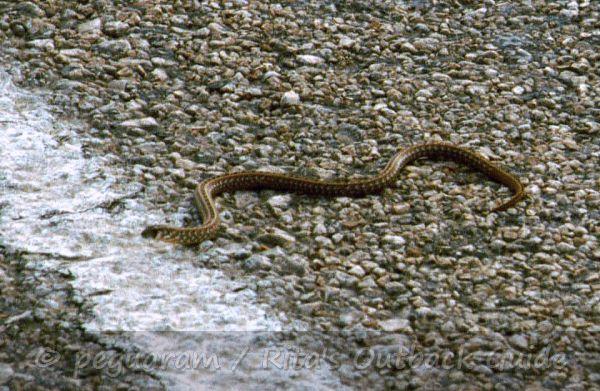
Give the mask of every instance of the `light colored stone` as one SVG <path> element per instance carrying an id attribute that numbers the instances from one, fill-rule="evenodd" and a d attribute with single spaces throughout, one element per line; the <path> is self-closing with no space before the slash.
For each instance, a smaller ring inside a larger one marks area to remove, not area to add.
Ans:
<path id="1" fill-rule="evenodd" d="M 379 321 L 379 325 L 382 330 L 388 332 L 396 332 L 403 331 L 410 328 L 410 322 L 408 319 L 400 318 L 393 318 L 383 321 Z"/>
<path id="2" fill-rule="evenodd" d="M 316 65 L 320 64 L 324 62 L 323 58 L 313 55 L 298 55 L 298 60 L 302 63 L 309 65 Z"/>
<path id="3" fill-rule="evenodd" d="M 300 97 L 295 91 L 288 91 L 283 94 L 283 95 L 281 99 L 281 104 L 284 106 L 295 106 L 301 104 Z"/>
<path id="4" fill-rule="evenodd" d="M 77 29 L 80 34 L 89 33 L 95 33 L 100 32 L 100 31 L 102 27 L 102 22 L 101 18 L 96 18 L 82 23 L 78 25 Z"/>
<path id="5" fill-rule="evenodd" d="M 391 244 L 397 246 L 402 246 L 406 243 L 405 239 L 401 236 L 397 235 L 385 235 L 383 238 L 383 242 L 389 244 Z"/>

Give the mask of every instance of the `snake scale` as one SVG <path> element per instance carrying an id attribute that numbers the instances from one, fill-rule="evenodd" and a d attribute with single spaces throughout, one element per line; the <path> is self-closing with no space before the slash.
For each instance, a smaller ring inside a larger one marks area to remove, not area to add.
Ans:
<path id="1" fill-rule="evenodd" d="M 446 159 L 465 164 L 487 176 L 491 179 L 510 188 L 514 194 L 509 200 L 495 207 L 492 211 L 502 211 L 517 204 L 525 195 L 524 187 L 518 178 L 492 163 L 480 154 L 452 144 L 435 142 L 419 144 L 404 149 L 397 153 L 379 173 L 373 176 L 359 179 L 326 181 L 291 175 L 253 171 L 225 174 L 202 181 L 196 188 L 194 194 L 195 204 L 203 220 L 203 224 L 195 227 L 175 227 L 164 225 L 149 225 L 142 233 L 143 237 L 159 239 L 167 242 L 191 245 L 199 243 L 214 236 L 219 228 L 220 220 L 213 197 L 221 193 L 242 190 L 250 190 L 269 189 L 313 195 L 335 197 L 358 197 L 376 193 L 393 184 L 401 170 L 409 163 L 423 157 Z"/>

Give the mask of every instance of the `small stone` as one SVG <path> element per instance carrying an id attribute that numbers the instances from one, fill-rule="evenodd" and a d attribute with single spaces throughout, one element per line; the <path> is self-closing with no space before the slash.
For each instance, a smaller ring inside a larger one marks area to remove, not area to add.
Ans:
<path id="1" fill-rule="evenodd" d="M 30 47 L 48 51 L 52 51 L 55 48 L 53 39 L 38 39 L 30 41 L 26 44 Z"/>
<path id="2" fill-rule="evenodd" d="M 353 46 L 355 42 L 354 40 L 346 36 L 344 36 L 340 38 L 339 45 L 340 46 L 344 48 L 348 48 Z"/>
<path id="3" fill-rule="evenodd" d="M 527 349 L 528 347 L 528 343 L 527 339 L 524 335 L 520 334 L 510 336 L 509 340 L 513 345 L 521 349 Z"/>
<path id="4" fill-rule="evenodd" d="M 31 309 L 20 314 L 12 316 L 6 319 L 4 322 L 5 325 L 9 324 L 23 320 L 29 320 L 33 319 L 32 313 Z"/>
<path id="5" fill-rule="evenodd" d="M 337 233 L 331 236 L 332 240 L 334 243 L 338 243 L 342 241 L 344 236 L 344 235 L 340 233 Z"/>
<path id="6" fill-rule="evenodd" d="M 211 32 L 209 28 L 205 27 L 203 27 L 197 30 L 198 37 L 205 38 L 209 36 Z"/>
<path id="7" fill-rule="evenodd" d="M 252 255 L 251 251 L 247 248 L 237 243 L 233 243 L 233 244 L 223 247 L 218 248 L 217 251 L 221 254 L 227 255 L 232 257 L 237 260 L 246 259 Z"/>
<path id="8" fill-rule="evenodd" d="M 14 371 L 11 365 L 6 363 L 0 363 L 0 385 L 3 385 L 9 382 L 12 377 L 14 373 Z"/>
<path id="9" fill-rule="evenodd" d="M 502 240 L 498 239 L 496 239 L 492 241 L 490 245 L 491 247 L 492 248 L 496 250 L 500 250 L 506 247 L 506 242 Z"/>
<path id="10" fill-rule="evenodd" d="M 169 77 L 165 70 L 161 69 L 162 68 L 158 68 L 154 70 L 151 73 L 155 80 L 164 81 L 168 80 Z"/>
<path id="11" fill-rule="evenodd" d="M 290 257 L 284 257 L 281 266 L 283 272 L 291 273 L 300 276 L 304 276 L 309 268 L 309 263 L 306 259 L 299 255 L 294 255 Z"/>
<path id="12" fill-rule="evenodd" d="M 410 206 L 408 203 L 405 203 L 401 204 L 396 204 L 392 206 L 392 210 L 394 214 L 402 214 L 406 213 L 410 210 Z"/>
<path id="13" fill-rule="evenodd" d="M 372 277 L 368 277 L 358 283 L 358 288 L 362 290 L 372 289 L 377 287 L 377 285 L 373 278 Z"/>
<path id="14" fill-rule="evenodd" d="M 428 307 L 420 307 L 415 310 L 415 312 L 416 314 L 421 317 L 425 317 L 431 314 L 432 314 L 432 310 Z"/>
<path id="15" fill-rule="evenodd" d="M 364 276 L 366 274 L 364 270 L 361 266 L 357 265 L 355 265 L 347 272 L 350 274 L 356 276 L 360 278 Z"/>
<path id="16" fill-rule="evenodd" d="M 113 36 L 120 36 L 126 33 L 129 27 L 127 23 L 119 21 L 112 21 L 106 23 L 103 30 L 107 34 Z"/>
<path id="17" fill-rule="evenodd" d="M 486 68 L 484 72 L 487 77 L 490 78 L 494 78 L 498 76 L 498 72 L 496 69 L 492 68 Z"/>
<path id="18" fill-rule="evenodd" d="M 21 3 L 17 5 L 16 9 L 23 15 L 38 17 L 42 17 L 45 16 L 45 12 L 38 6 L 32 2 L 26 1 L 28 2 L 21 2 Z"/>
<path id="19" fill-rule="evenodd" d="M 405 244 L 406 243 L 405 239 L 401 236 L 391 235 L 386 235 L 382 238 L 384 243 L 392 244 L 397 246 L 401 246 Z"/>
<path id="20" fill-rule="evenodd" d="M 416 50 L 415 46 L 408 42 L 404 42 L 401 46 L 401 48 L 404 52 L 405 51 L 412 53 L 417 53 L 417 48 Z"/>
<path id="21" fill-rule="evenodd" d="M 112 90 L 119 91 L 125 91 L 125 90 L 129 84 L 130 84 L 128 80 L 113 80 L 108 83 L 108 88 Z"/>
<path id="22" fill-rule="evenodd" d="M 71 49 L 63 49 L 59 51 L 59 54 L 68 57 L 73 57 L 82 58 L 86 55 L 86 51 L 85 51 L 81 49 L 73 48 Z"/>
<path id="23" fill-rule="evenodd" d="M 379 287 L 384 288 L 385 288 L 388 283 L 390 282 L 390 278 L 389 274 L 384 274 L 376 280 L 376 283 Z M 380 274 L 378 273 L 374 273 L 379 276 Z M 378 269 L 375 270 L 379 270 L 379 267 Z"/>
<path id="24" fill-rule="evenodd" d="M 341 271 L 337 270 L 335 273 L 335 277 L 334 277 L 339 283 L 340 287 L 347 288 L 354 288 L 358 282 L 357 278 Z"/>
<path id="25" fill-rule="evenodd" d="M 243 266 L 246 271 L 251 272 L 259 270 L 271 270 L 272 266 L 271 262 L 268 257 L 260 254 L 255 254 L 250 257 L 244 261 Z"/>
<path id="26" fill-rule="evenodd" d="M 356 323 L 360 320 L 363 315 L 362 312 L 358 311 L 353 311 L 346 313 L 339 316 L 337 323 L 339 326 L 346 327 L 350 326 Z"/>
<path id="27" fill-rule="evenodd" d="M 270 233 L 259 236 L 257 240 L 262 243 L 269 246 L 275 246 L 288 247 L 293 244 L 297 240 L 293 236 L 288 233 L 287 232 L 277 228 L 273 228 Z"/>
<path id="28" fill-rule="evenodd" d="M 175 178 L 180 179 L 184 179 L 186 175 L 184 170 L 182 169 L 168 169 L 167 172 L 172 176 Z"/>
<path id="29" fill-rule="evenodd" d="M 275 78 L 276 79 L 281 77 L 281 76 L 278 72 L 274 71 L 268 71 L 262 76 L 262 80 L 265 81 L 266 81 L 271 78 Z"/>
<path id="30" fill-rule="evenodd" d="M 115 40 L 107 40 L 97 45 L 95 45 L 95 49 L 101 52 L 112 55 L 123 55 L 127 53 L 131 50 L 131 44 L 125 39 L 119 39 Z"/>
<path id="31" fill-rule="evenodd" d="M 439 46 L 439 40 L 438 40 L 434 38 L 417 38 L 413 43 L 414 48 L 420 53 L 428 53 L 437 51 Z"/>
<path id="32" fill-rule="evenodd" d="M 320 248 L 333 248 L 333 242 L 327 237 L 321 235 L 316 237 L 315 238 L 315 243 L 317 243 L 318 244 Z"/>
<path id="33" fill-rule="evenodd" d="M 322 235 L 327 233 L 327 230 L 324 224 L 322 223 L 318 223 L 313 230 L 313 233 L 317 235 Z"/>
<path id="34" fill-rule="evenodd" d="M 136 128 L 153 129 L 158 128 L 159 124 L 154 118 L 150 117 L 144 117 L 146 118 L 135 119 L 124 121 L 120 124 L 121 127 L 126 128 Z"/>
<path id="35" fill-rule="evenodd" d="M 572 252 L 576 251 L 576 247 L 571 244 L 565 242 L 561 242 L 556 245 L 557 250 L 562 253 L 572 253 Z"/>
<path id="36" fill-rule="evenodd" d="M 384 321 L 379 321 L 379 325 L 382 330 L 388 332 L 395 332 L 404 331 L 408 328 L 410 328 L 410 323 L 408 319 L 398 318 L 389 319 Z"/>
<path id="37" fill-rule="evenodd" d="M 234 193 L 235 205 L 237 209 L 244 209 L 250 206 L 259 202 L 259 198 L 255 192 L 239 191 Z"/>
<path id="38" fill-rule="evenodd" d="M 278 195 L 270 197 L 267 201 L 267 203 L 271 208 L 286 209 L 289 207 L 289 203 L 291 202 L 292 196 L 288 194 L 284 194 L 286 195 Z"/>
<path id="39" fill-rule="evenodd" d="M 456 330 L 456 328 L 454 324 L 451 320 L 447 320 L 441 327 L 441 330 L 446 333 L 454 333 Z"/>
<path id="40" fill-rule="evenodd" d="M 77 29 L 80 34 L 89 33 L 93 33 L 98 32 L 101 30 L 102 26 L 102 21 L 100 18 L 96 18 L 78 25 Z"/>
<path id="41" fill-rule="evenodd" d="M 12 282 L 10 281 L 14 280 L 9 276 L 7 275 L 6 271 L 1 268 L 0 269 L 0 283 Z M 1 262 L 1 258 L 0 260 Z"/>
<path id="42" fill-rule="evenodd" d="M 209 23 L 207 27 L 212 34 L 216 37 L 220 37 L 223 34 L 227 33 L 227 28 L 220 24 L 215 22 L 211 22 L 213 23 Z"/>
<path id="43" fill-rule="evenodd" d="M 323 58 L 317 56 L 311 55 L 300 55 L 299 54 L 298 59 L 301 63 L 308 65 L 316 65 L 320 64 L 324 62 Z"/>
<path id="44" fill-rule="evenodd" d="M 562 71 L 559 75 L 559 79 L 566 83 L 573 86 L 577 86 L 586 82 L 587 78 L 586 76 L 578 76 L 575 72 L 569 71 Z"/>
<path id="45" fill-rule="evenodd" d="M 565 139 L 563 140 L 562 141 L 563 145 L 569 149 L 572 150 L 578 150 L 579 148 L 579 146 L 576 141 L 575 141 L 571 139 Z"/>
<path id="46" fill-rule="evenodd" d="M 176 167 L 181 168 L 185 170 L 192 170 L 196 168 L 196 163 L 188 159 L 179 158 L 181 159 L 176 159 L 174 163 Z"/>
<path id="47" fill-rule="evenodd" d="M 391 294 L 397 294 L 405 292 L 407 289 L 405 285 L 405 284 L 396 281 L 392 281 L 385 284 L 385 291 Z"/>
<path id="48" fill-rule="evenodd" d="M 300 104 L 300 97 L 296 92 L 292 91 L 288 91 L 283 94 L 281 101 L 282 106 L 295 106 Z"/>
<path id="49" fill-rule="evenodd" d="M 477 364 L 479 365 L 475 365 L 472 367 L 472 371 L 479 373 L 485 376 L 492 376 L 494 373 L 490 368 L 482 364 Z"/>
<path id="50" fill-rule="evenodd" d="M 480 84 L 470 84 L 466 89 L 466 91 L 469 95 L 474 96 L 479 96 L 483 95 L 487 93 L 489 89 L 488 86 Z"/>

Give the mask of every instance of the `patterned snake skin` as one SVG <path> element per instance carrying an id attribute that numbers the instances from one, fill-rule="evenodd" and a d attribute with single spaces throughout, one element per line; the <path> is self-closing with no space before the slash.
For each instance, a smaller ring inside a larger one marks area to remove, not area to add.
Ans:
<path id="1" fill-rule="evenodd" d="M 514 194 L 509 200 L 496 207 L 491 211 L 502 211 L 517 204 L 525 195 L 524 188 L 518 178 L 493 164 L 483 156 L 465 148 L 445 143 L 423 143 L 402 150 L 393 157 L 383 170 L 372 177 L 342 181 L 327 181 L 283 174 L 249 171 L 222 175 L 202 181 L 197 187 L 194 193 L 195 204 L 203 220 L 203 224 L 197 227 L 183 228 L 160 225 L 148 226 L 142 233 L 143 237 L 159 239 L 167 242 L 191 245 L 199 243 L 214 236 L 219 229 L 220 221 L 213 198 L 220 193 L 241 190 L 249 190 L 268 189 L 315 195 L 334 197 L 358 197 L 379 192 L 393 184 L 401 170 L 409 163 L 423 157 L 447 159 L 465 164 L 489 177 L 489 178 L 510 188 Z"/>

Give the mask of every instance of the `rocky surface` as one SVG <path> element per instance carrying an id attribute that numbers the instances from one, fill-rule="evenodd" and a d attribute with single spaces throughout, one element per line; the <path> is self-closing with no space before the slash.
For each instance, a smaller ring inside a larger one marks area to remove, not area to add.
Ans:
<path id="1" fill-rule="evenodd" d="M 362 199 L 322 199 L 268 192 L 225 194 L 219 201 L 226 227 L 221 237 L 198 247 L 198 267 L 217 267 L 248 277 L 263 300 L 316 332 L 347 332 L 337 343 L 338 349 L 368 347 L 384 356 L 399 346 L 413 346 L 413 353 L 435 357 L 479 354 L 467 365 L 414 365 L 354 368 L 341 365 L 338 372 L 350 384 L 373 384 L 399 388 L 432 386 L 507 389 L 519 388 L 586 389 L 598 384 L 600 314 L 599 227 L 599 155 L 598 4 L 594 2 L 493 2 L 444 5 L 421 0 L 404 4 L 353 1 L 327 6 L 314 1 L 292 3 L 167 1 L 137 2 L 122 6 L 101 0 L 79 3 L 62 1 L 0 2 L 0 36 L 4 64 L 18 63 L 22 72 L 14 75 L 20 84 L 52 91 L 49 99 L 64 116 L 76 116 L 90 124 L 85 131 L 105 141 L 88 147 L 89 154 L 116 153 L 135 179 L 145 183 L 147 196 L 155 199 L 157 208 L 188 211 L 192 224 L 191 189 L 200 180 L 219 173 L 262 168 L 326 178 L 364 175 L 379 169 L 400 147 L 429 140 L 444 140 L 471 147 L 519 175 L 531 197 L 506 213 L 484 213 L 509 193 L 479 175 L 449 163 L 423 162 L 407 168 L 393 189 Z M 546 357 L 549 364 L 533 367 L 517 362 L 517 357 Z M 506 359 L 505 366 L 489 359 Z"/>
<path id="2" fill-rule="evenodd" d="M 89 316 L 89 310 L 82 297 L 70 287 L 71 276 L 57 273 L 48 273 L 26 265 L 28 256 L 23 254 L 8 254 L 0 248 L 0 330 L 2 334 L 0 341 L 0 390 L 42 390 L 46 389 L 67 390 L 125 389 L 130 390 L 163 390 L 163 385 L 154 376 L 138 369 L 129 369 L 124 361 L 119 367 L 119 373 L 115 375 L 116 365 L 96 365 L 86 364 L 87 357 L 125 357 L 126 350 L 114 341 L 109 343 L 81 329 L 82 320 Z"/>

